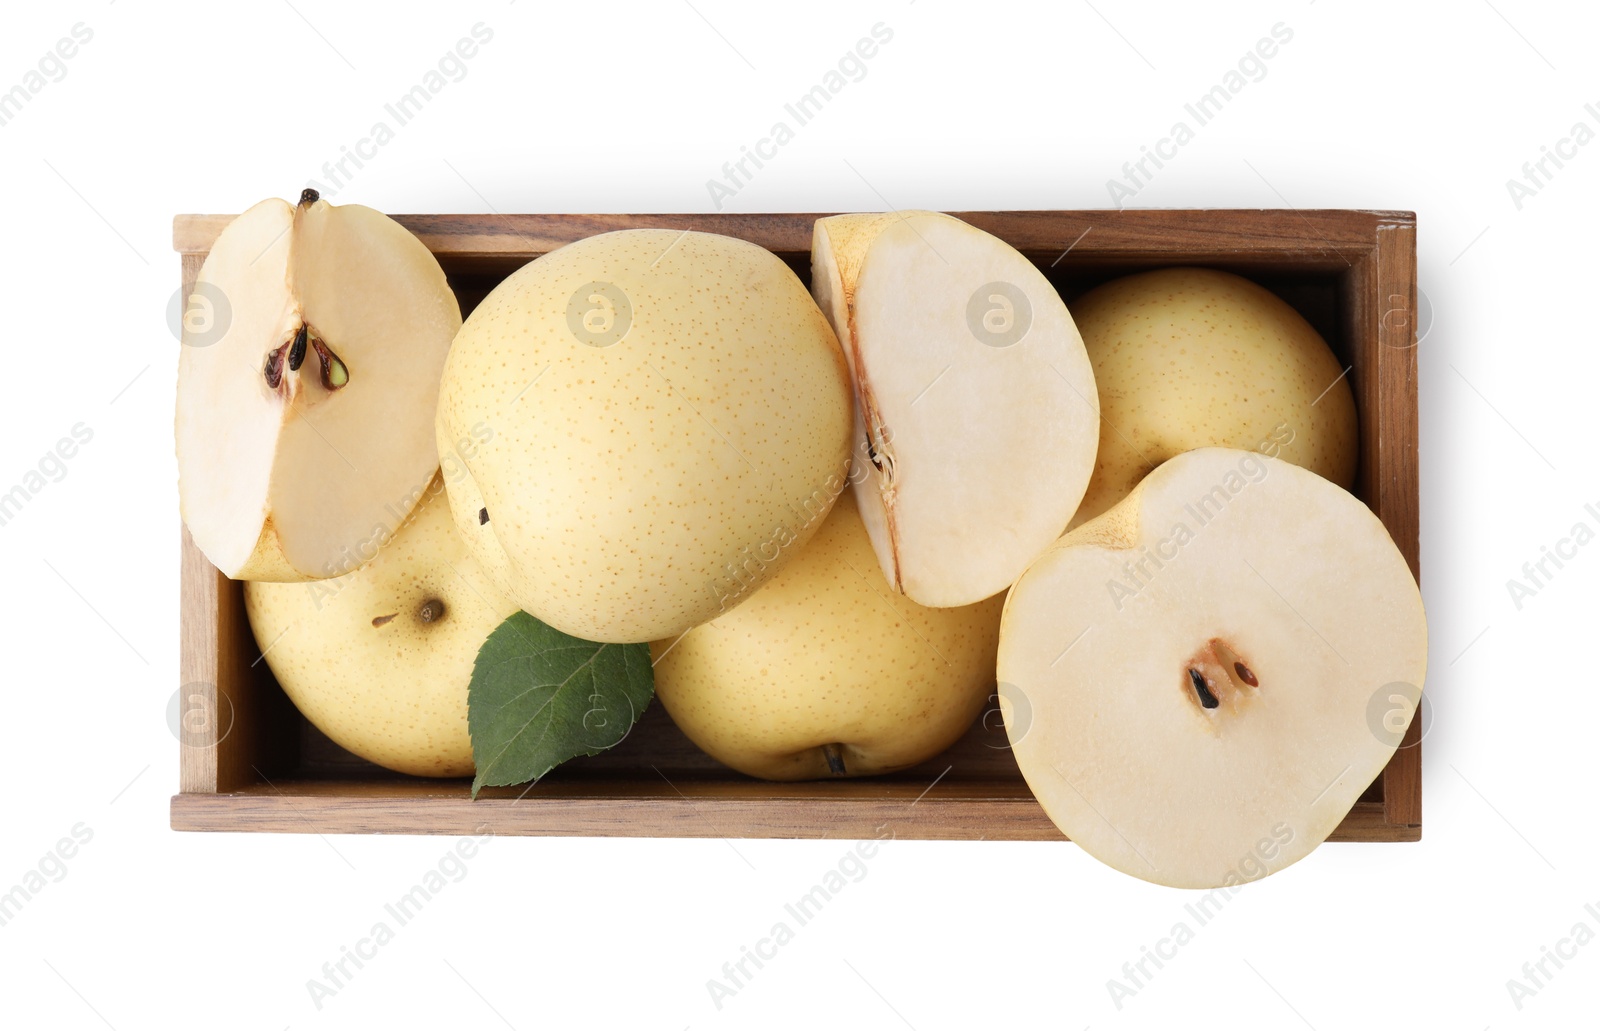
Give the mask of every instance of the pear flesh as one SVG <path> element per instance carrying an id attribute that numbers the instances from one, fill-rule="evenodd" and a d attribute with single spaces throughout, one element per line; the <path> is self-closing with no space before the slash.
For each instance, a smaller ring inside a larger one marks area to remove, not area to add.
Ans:
<path id="1" fill-rule="evenodd" d="M 892 587 L 924 606 L 962 606 L 993 596 L 1009 586 L 1034 556 L 1063 532 L 1080 502 L 1093 468 L 1098 433 L 1095 379 L 1077 329 L 1055 289 L 1031 262 L 1003 241 L 951 217 L 929 211 L 841 216 L 818 219 L 813 236 L 813 292 L 839 337 L 850 364 L 856 396 L 854 479 L 857 500 L 883 574 Z"/>
<path id="2" fill-rule="evenodd" d="M 457 302 L 435 258 L 415 236 L 380 212 L 356 205 L 332 206 L 308 190 L 297 206 L 272 198 L 237 217 L 218 237 L 199 274 L 195 293 L 226 299 L 228 322 L 205 335 L 185 327 L 177 393 L 176 436 L 182 515 L 197 546 L 222 573 L 241 580 L 305 581 L 341 575 L 368 561 L 422 495 L 439 463 L 432 430 L 440 370 L 461 318 Z"/>
<path id="3" fill-rule="evenodd" d="M 1135 877 L 1175 887 L 1209 888 L 1252 881 L 1298 861 L 1329 835 L 1388 762 L 1420 696 L 1426 665 L 1426 630 L 1421 599 L 1411 572 L 1377 517 L 1343 489 L 1295 465 L 1241 450 L 1209 448 L 1185 453 L 1160 466 L 1113 509 L 1070 532 L 1034 562 L 1010 592 L 1002 623 L 997 667 L 1002 709 L 1017 763 L 1037 798 L 1061 831 L 1098 859 Z"/>
<path id="4" fill-rule="evenodd" d="M 302 713 L 335 743 L 361 757 L 392 770 L 418 776 L 453 777 L 473 774 L 474 764 L 468 729 L 468 690 L 477 654 L 487 636 L 518 608 L 497 592 L 458 536 L 440 481 L 435 479 L 391 542 L 371 561 L 343 577 L 311 583 L 250 582 L 244 585 L 245 608 L 257 642 L 276 679 Z"/>
<path id="5" fill-rule="evenodd" d="M 872 775 L 912 766 L 944 751 L 970 727 L 994 689 L 994 665 L 1003 595 L 961 608 L 927 609 L 891 592 L 877 570 L 875 556 L 852 495 L 845 491 L 820 530 L 798 557 L 741 607 L 676 639 L 658 641 L 652 647 L 657 695 L 683 733 L 711 756 L 748 775 L 779 781 Z"/>

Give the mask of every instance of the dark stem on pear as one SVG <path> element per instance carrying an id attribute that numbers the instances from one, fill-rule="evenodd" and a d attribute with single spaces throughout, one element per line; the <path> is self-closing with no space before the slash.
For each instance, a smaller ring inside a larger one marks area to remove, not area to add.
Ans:
<path id="1" fill-rule="evenodd" d="M 821 747 L 828 765 L 830 773 L 836 776 L 846 776 L 846 769 L 842 753 L 838 744 L 830 743 Z"/>
<path id="2" fill-rule="evenodd" d="M 442 619 L 445 614 L 445 606 L 441 599 L 433 598 L 424 603 L 418 614 L 422 622 L 431 623 Z"/>
<path id="3" fill-rule="evenodd" d="M 1218 707 L 1219 701 L 1209 688 L 1204 677 L 1198 670 L 1191 668 L 1188 672 L 1191 682 L 1202 706 L 1207 709 L 1213 709 Z"/>
<path id="4" fill-rule="evenodd" d="M 298 204 L 303 207 L 307 207 L 321 199 L 318 191 L 314 189 L 308 188 L 303 190 Z"/>
<path id="5" fill-rule="evenodd" d="M 484 508 L 480 508 L 478 515 L 480 525 L 487 524 L 490 520 L 486 507 Z"/>

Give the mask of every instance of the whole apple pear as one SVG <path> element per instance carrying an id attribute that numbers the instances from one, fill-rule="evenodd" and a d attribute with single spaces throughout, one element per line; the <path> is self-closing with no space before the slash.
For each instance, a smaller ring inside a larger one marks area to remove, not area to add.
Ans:
<path id="1" fill-rule="evenodd" d="M 308 584 L 252 582 L 245 584 L 245 607 L 257 641 L 280 685 L 306 717 L 337 744 L 385 768 L 420 776 L 466 776 L 475 770 L 468 728 L 468 689 L 478 651 L 489 634 L 518 608 L 498 592 L 470 555 L 455 528 L 440 480 L 436 478 L 408 521 L 364 566 L 342 577 Z"/>
<path id="2" fill-rule="evenodd" d="M 653 643 L 657 696 L 686 735 L 711 756 L 741 772 L 773 781 L 876 774 L 912 766 L 944 751 L 970 727 L 993 690 L 999 621 L 1005 594 L 959 608 L 926 608 L 889 589 L 852 494 L 846 490 L 816 535 L 775 578 L 739 607 L 681 636 Z"/>
<path id="3" fill-rule="evenodd" d="M 643 228 L 602 234 L 560 248 L 529 263 L 498 286 L 473 312 L 452 344 L 441 382 L 436 438 L 450 481 L 450 505 L 469 548 L 506 594 L 532 615 L 569 635 L 600 642 L 636 643 L 681 633 L 736 603 L 775 574 L 822 520 L 848 468 L 851 399 L 847 365 L 828 323 L 791 269 L 772 253 L 750 242 L 708 233 Z"/>

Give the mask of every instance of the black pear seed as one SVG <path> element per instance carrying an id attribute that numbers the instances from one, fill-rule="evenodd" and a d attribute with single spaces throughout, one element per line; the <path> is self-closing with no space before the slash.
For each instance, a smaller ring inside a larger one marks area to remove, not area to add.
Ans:
<path id="1" fill-rule="evenodd" d="M 308 339 L 308 328 L 302 324 L 294 339 L 289 354 L 289 369 L 296 372 L 303 363 L 306 354 Z"/>

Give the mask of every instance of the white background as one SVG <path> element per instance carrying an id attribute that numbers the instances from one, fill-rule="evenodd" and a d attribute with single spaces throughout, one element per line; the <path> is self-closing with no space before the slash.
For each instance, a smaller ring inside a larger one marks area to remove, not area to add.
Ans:
<path id="1" fill-rule="evenodd" d="M 1255 2 L 1226 4 L 863 2 L 766 6 L 718 0 L 627 5 L 489 0 L 358 8 L 322 0 L 228 3 L 8 5 L 0 38 L 0 90 L 16 84 L 79 21 L 94 37 L 0 134 L 5 314 L 0 489 L 10 489 L 79 421 L 94 438 L 0 535 L 5 702 L 0 732 L 0 887 L 16 883 L 77 822 L 94 837 L 0 934 L 0 1023 L 15 1027 L 509 1027 L 1084 1028 L 1591 1027 L 1600 992 L 1600 942 L 1586 945 L 1518 1010 L 1505 984 L 1582 921 L 1600 933 L 1595 754 L 1600 712 L 1594 618 L 1600 547 L 1585 549 L 1518 611 L 1505 584 L 1600 502 L 1594 450 L 1597 146 L 1587 146 L 1518 210 L 1505 184 L 1600 102 L 1596 13 L 1571 4 Z M 1069 844 L 894 843 L 719 1012 L 705 987 L 840 858 L 841 841 L 499 840 L 319 1012 L 305 986 L 444 853 L 447 839 L 176 834 L 167 828 L 179 751 L 164 714 L 177 683 L 178 523 L 171 431 L 177 346 L 165 318 L 180 273 L 169 235 L 175 212 L 235 212 L 268 195 L 294 197 L 480 21 L 494 39 L 338 196 L 391 211 L 711 211 L 706 184 L 881 20 L 895 35 L 852 83 L 730 202 L 731 211 L 1107 207 L 1107 184 L 1280 21 L 1294 33 L 1267 67 L 1132 203 L 1142 206 L 1411 208 L 1418 212 L 1421 280 L 1435 319 L 1420 349 L 1424 593 L 1430 612 L 1433 725 L 1425 751 L 1425 838 L 1419 845 L 1333 845 L 1239 895 L 1119 1011 L 1105 983 L 1171 931 L 1191 896 L 1112 873 Z"/>

